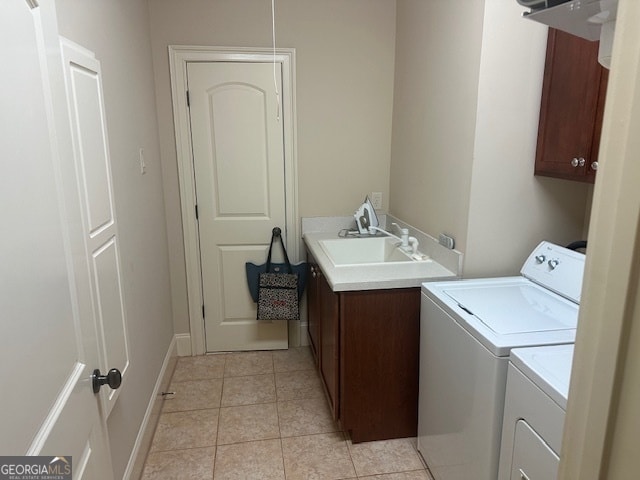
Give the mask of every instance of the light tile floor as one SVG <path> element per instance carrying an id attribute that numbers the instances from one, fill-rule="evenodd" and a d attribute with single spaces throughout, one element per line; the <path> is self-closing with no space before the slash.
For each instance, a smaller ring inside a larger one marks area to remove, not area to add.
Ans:
<path id="1" fill-rule="evenodd" d="M 367 479 L 386 480 L 432 480 L 415 449 L 415 438 L 353 444 L 332 419 L 309 348 L 303 347 L 283 351 L 234 353 L 179 358 L 169 389 L 177 393 L 165 401 L 142 476 L 143 480 L 185 479 L 204 480 L 270 480 L 307 480 Z"/>

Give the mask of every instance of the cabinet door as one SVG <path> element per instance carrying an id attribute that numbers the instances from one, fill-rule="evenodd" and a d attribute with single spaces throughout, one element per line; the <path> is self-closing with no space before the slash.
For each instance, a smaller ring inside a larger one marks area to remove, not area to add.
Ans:
<path id="1" fill-rule="evenodd" d="M 321 317 L 320 322 L 320 369 L 322 377 L 326 390 L 334 420 L 338 420 L 339 408 L 339 309 L 339 294 L 334 293 L 319 269 L 318 272 L 318 295 L 320 302 Z"/>
<path id="2" fill-rule="evenodd" d="M 314 258 L 308 255 L 307 292 L 307 311 L 308 331 L 310 346 L 317 366 L 319 364 L 320 330 L 320 318 L 321 314 L 320 307 L 320 302 L 318 288 L 318 273 L 320 270 Z"/>
<path id="3" fill-rule="evenodd" d="M 353 443 L 416 436 L 418 415 L 418 393 L 420 298 L 420 288 L 351 292 L 342 292 L 340 300 L 340 417 L 343 428 L 349 432 Z"/>
<path id="4" fill-rule="evenodd" d="M 586 180 L 590 183 L 594 183 L 598 165 L 598 156 L 600 144 L 602 126 L 608 82 L 609 70 L 602 68 L 602 74 L 599 86 L 598 103 L 596 111 L 596 116 L 594 134 L 592 145 L 592 153 L 588 163 L 585 165 L 587 178 Z"/>
<path id="5" fill-rule="evenodd" d="M 597 161 L 597 157 L 607 79 L 606 70 L 597 63 L 598 43 L 588 41 L 558 30 L 550 29 L 547 47 L 546 62 L 544 75 L 535 170 L 534 174 L 569 179 L 593 182 L 594 176 L 590 173 L 592 163 Z"/>

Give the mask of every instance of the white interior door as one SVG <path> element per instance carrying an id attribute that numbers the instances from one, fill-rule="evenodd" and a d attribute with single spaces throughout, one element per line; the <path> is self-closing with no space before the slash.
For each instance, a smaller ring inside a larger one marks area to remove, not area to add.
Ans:
<path id="1" fill-rule="evenodd" d="M 264 263 L 272 228 L 278 226 L 286 231 L 286 220 L 283 123 L 275 92 L 273 64 L 269 63 L 231 62 L 188 62 L 187 79 L 190 102 L 190 116 L 198 218 L 206 344 L 207 351 L 221 351 L 287 348 L 287 321 L 256 322 L 256 305 L 249 294 L 245 276 L 245 262 Z M 277 79 L 280 91 L 281 74 L 278 66 Z"/>
<path id="2" fill-rule="evenodd" d="M 0 156 L 4 159 L 0 183 L 0 206 L 3 232 L 0 236 L 0 262 L 1 266 L 0 311 L 2 318 L 0 377 L 3 381 L 3 398 L 0 413 L 0 451 L 4 455 L 43 455 L 65 457 L 64 464 L 72 456 L 74 479 L 113 479 L 104 419 L 99 398 L 92 391 L 91 373 L 99 364 L 98 346 L 90 295 L 85 288 L 89 277 L 83 242 L 75 227 L 79 220 L 79 206 L 73 165 L 67 164 L 71 146 L 64 94 L 54 2 L 12 0 L 0 2 L 0 43 L 2 49 L 3 74 L 0 80 Z"/>
<path id="3" fill-rule="evenodd" d="M 100 368 L 104 370 L 117 368 L 125 380 L 129 364 L 127 329 L 122 284 L 116 214 L 112 189 L 108 140 L 102 92 L 100 64 L 91 52 L 63 38 L 61 43 L 68 107 L 71 124 L 75 165 L 78 179 L 78 194 L 81 202 L 82 220 L 82 233 L 91 276 L 91 294 L 100 343 L 99 350 L 101 355 Z M 113 390 L 106 388 L 101 391 L 107 417 L 111 411 L 122 389 Z"/>

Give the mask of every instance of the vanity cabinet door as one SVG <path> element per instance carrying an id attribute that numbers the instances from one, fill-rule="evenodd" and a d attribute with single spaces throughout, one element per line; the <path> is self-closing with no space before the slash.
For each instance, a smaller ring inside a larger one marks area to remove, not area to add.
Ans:
<path id="1" fill-rule="evenodd" d="M 309 270 L 308 275 L 307 293 L 308 331 L 311 349 L 315 359 L 316 365 L 321 376 L 334 420 L 338 420 L 339 388 L 339 295 L 333 292 L 317 263 L 312 256 L 308 255 Z"/>
<path id="2" fill-rule="evenodd" d="M 334 420 L 338 420 L 339 408 L 339 364 L 340 360 L 339 355 L 339 294 L 332 291 L 328 283 L 320 270 L 318 280 L 318 294 L 321 312 L 320 321 L 320 370 Z"/>
<path id="3" fill-rule="evenodd" d="M 349 431 L 353 443 L 416 436 L 418 409 L 420 293 L 420 288 L 401 289 L 342 292 L 340 302 L 340 360 L 341 364 L 340 379 L 340 416 L 343 428 Z"/>
<path id="4" fill-rule="evenodd" d="M 307 290 L 307 310 L 308 332 L 310 346 L 316 365 L 319 366 L 320 332 L 320 319 L 321 313 L 320 309 L 319 288 L 319 282 L 318 273 L 320 270 L 312 256 L 308 255 Z"/>

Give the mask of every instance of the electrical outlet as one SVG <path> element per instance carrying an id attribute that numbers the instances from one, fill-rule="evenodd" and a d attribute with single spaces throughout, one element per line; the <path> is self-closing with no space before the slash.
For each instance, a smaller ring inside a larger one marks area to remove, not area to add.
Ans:
<path id="1" fill-rule="evenodd" d="M 373 208 L 377 210 L 382 210 L 383 196 L 382 192 L 372 192 L 371 195 L 371 201 Z"/>
<path id="2" fill-rule="evenodd" d="M 453 249 L 455 246 L 455 242 L 454 238 L 450 236 L 443 233 L 442 232 L 439 236 L 439 243 L 445 247 L 449 249 Z"/>

